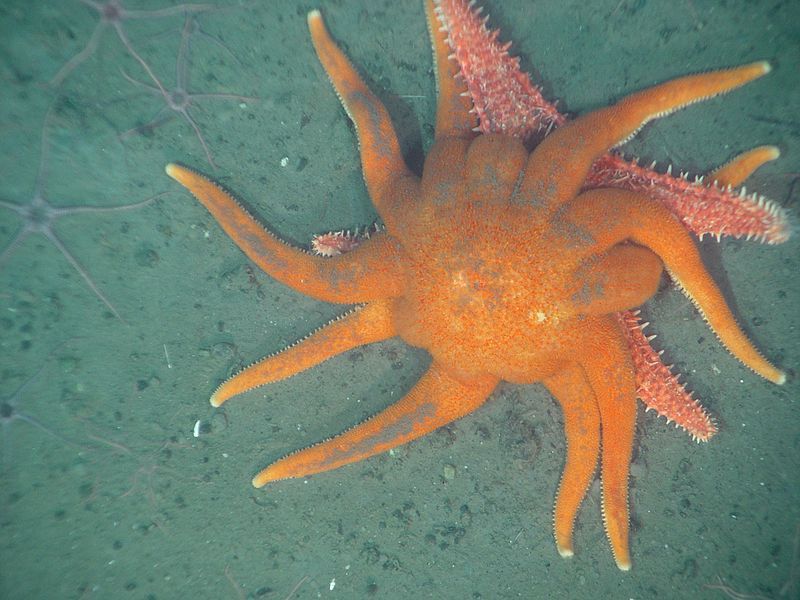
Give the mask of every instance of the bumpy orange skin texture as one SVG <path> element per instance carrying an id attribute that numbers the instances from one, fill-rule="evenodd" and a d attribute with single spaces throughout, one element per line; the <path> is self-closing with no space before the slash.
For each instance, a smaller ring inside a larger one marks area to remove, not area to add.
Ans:
<path id="1" fill-rule="evenodd" d="M 314 47 L 357 131 L 366 186 L 386 229 L 349 253 L 326 259 L 290 247 L 262 228 L 226 191 L 196 172 L 172 163 L 166 173 L 191 190 L 250 259 L 273 277 L 317 299 L 361 305 L 293 346 L 260 361 L 221 385 L 210 400 L 216 406 L 249 389 L 291 376 L 349 349 L 395 336 L 429 351 L 433 359 L 429 370 L 404 398 L 369 420 L 333 438 L 284 457 L 255 476 L 254 485 L 326 471 L 367 458 L 424 435 L 471 412 L 483 404 L 501 379 L 521 383 L 543 382 L 563 407 L 568 454 L 555 511 L 555 540 L 562 556 L 571 556 L 573 522 L 599 460 L 602 474 L 604 520 L 616 563 L 620 569 L 629 569 L 627 480 L 637 411 L 634 369 L 625 337 L 613 313 L 641 304 L 655 293 L 664 265 L 690 295 L 731 351 L 763 376 L 778 381 L 783 375 L 764 360 L 740 331 L 685 229 L 662 205 L 634 192 L 602 189 L 579 193 L 593 160 L 634 133 L 647 121 L 697 100 L 733 89 L 769 71 L 765 63 L 680 79 L 640 92 L 561 127 L 530 153 L 513 137 L 477 134 L 468 99 L 463 96 L 433 2 L 427 4 L 439 86 L 436 137 L 420 179 L 406 168 L 389 115 L 330 37 L 317 10 L 308 15 Z"/>

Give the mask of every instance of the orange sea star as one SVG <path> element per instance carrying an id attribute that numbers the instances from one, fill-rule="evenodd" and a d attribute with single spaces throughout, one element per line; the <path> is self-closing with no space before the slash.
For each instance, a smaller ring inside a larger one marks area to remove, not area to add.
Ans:
<path id="1" fill-rule="evenodd" d="M 544 384 L 563 407 L 568 456 L 555 507 L 555 540 L 561 556 L 571 556 L 573 522 L 599 460 L 601 466 L 604 523 L 618 568 L 630 569 L 627 485 L 636 418 L 635 371 L 624 332 L 614 314 L 643 303 L 654 294 L 664 267 L 697 305 L 724 345 L 740 360 L 769 381 L 782 384 L 786 376 L 764 359 L 742 333 L 684 226 L 661 203 L 640 192 L 607 188 L 581 191 L 594 161 L 650 120 L 759 78 L 771 70 L 766 62 L 677 79 L 631 95 L 612 106 L 581 116 L 552 133 L 531 153 L 516 136 L 475 132 L 476 121 L 460 81 L 432 1 L 427 2 L 439 86 L 435 138 L 420 179 L 407 168 L 387 111 L 331 39 L 317 10 L 307 19 L 316 51 L 357 131 L 366 186 L 385 228 L 351 251 L 331 258 L 314 256 L 285 244 L 251 217 L 230 194 L 205 177 L 180 165 L 168 164 L 167 173 L 193 193 L 246 255 L 272 277 L 316 299 L 360 305 L 282 352 L 263 359 L 222 384 L 210 398 L 214 407 L 255 387 L 289 377 L 351 348 L 396 336 L 432 354 L 431 367 L 403 399 L 349 431 L 275 461 L 253 479 L 254 486 L 331 470 L 375 455 L 422 436 L 479 408 L 501 380 Z"/>

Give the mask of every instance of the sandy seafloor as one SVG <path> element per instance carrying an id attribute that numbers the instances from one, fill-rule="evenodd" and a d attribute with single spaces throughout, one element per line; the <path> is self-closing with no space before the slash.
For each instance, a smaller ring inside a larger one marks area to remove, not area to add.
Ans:
<path id="1" fill-rule="evenodd" d="M 724 598 L 718 578 L 749 598 L 798 598 L 800 502 L 800 396 L 795 371 L 800 361 L 798 239 L 773 247 L 733 240 L 702 243 L 703 255 L 758 347 L 790 373 L 782 389 L 762 381 L 728 356 L 687 300 L 667 283 L 645 309 L 657 339 L 720 424 L 720 434 L 701 446 L 651 413 L 640 412 L 631 484 L 633 571 L 616 570 L 603 531 L 596 483 L 577 520 L 575 558 L 561 560 L 551 539 L 552 504 L 565 453 L 560 410 L 541 386 L 501 385 L 487 405 L 468 418 L 393 452 L 325 474 L 253 490 L 249 480 L 260 468 L 289 451 L 337 433 L 398 399 L 427 368 L 427 354 L 396 340 L 358 349 L 281 383 L 248 394 L 215 413 L 206 400 L 220 380 L 236 369 L 305 335 L 344 310 L 297 294 L 253 268 L 202 207 L 162 173 L 165 162 L 179 160 L 210 174 L 234 191 L 285 239 L 304 245 L 315 232 L 366 225 L 376 218 L 361 178 L 354 133 L 312 51 L 304 16 L 318 2 L 255 2 L 198 15 L 187 64 L 193 93 L 236 93 L 258 101 L 198 100 L 191 111 L 219 167 L 213 171 L 190 125 L 177 118 L 141 135 L 118 136 L 149 121 L 163 102 L 128 83 L 121 71 L 146 82 L 148 78 L 109 29 L 94 54 L 54 90 L 45 84 L 90 37 L 97 14 L 76 0 L 14 1 L 0 4 L 0 199 L 24 205 L 35 193 L 44 118 L 51 106 L 43 193 L 53 205 L 115 206 L 171 191 L 152 204 L 133 211 L 73 214 L 57 222 L 54 230 L 125 320 L 116 319 L 53 245 L 39 234 L 28 238 L 0 265 L 0 393 L 5 399 L 41 368 L 15 407 L 45 425 L 55 436 L 18 419 L 2 427 L 4 465 L 0 482 L 0 596 L 4 598 L 615 598 Z M 575 115 L 674 76 L 767 58 L 776 69 L 765 79 L 647 127 L 625 151 L 702 173 L 757 144 L 778 144 L 784 156 L 761 169 L 748 184 L 787 207 L 796 223 L 800 188 L 800 48 L 797 3 L 782 1 L 639 1 L 486 0 L 486 9 L 550 98 Z M 320 7 L 334 35 L 389 108 L 414 168 L 431 143 L 436 93 L 421 1 L 323 2 Z M 123 23 L 131 42 L 166 86 L 173 86 L 183 17 Z M 0 208 L 0 249 L 11 242 L 21 224 L 12 211 Z M 163 8 L 169 0 L 129 0 L 129 8 Z M 197 419 L 208 425 L 197 439 L 191 434 Z"/>

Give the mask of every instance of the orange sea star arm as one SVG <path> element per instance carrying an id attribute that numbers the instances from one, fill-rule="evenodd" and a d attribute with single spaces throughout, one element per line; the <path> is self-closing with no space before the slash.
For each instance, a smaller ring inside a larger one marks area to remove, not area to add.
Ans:
<path id="1" fill-rule="evenodd" d="M 212 405 L 218 407 L 232 397 L 252 389 L 290 377 L 337 355 L 357 347 L 388 339 L 396 334 L 391 318 L 391 301 L 376 301 L 356 308 L 288 347 L 246 368 L 220 385 L 210 399 Z"/>
<path id="2" fill-rule="evenodd" d="M 253 486 L 259 487 L 276 480 L 300 477 L 333 469 L 374 456 L 427 434 L 474 411 L 485 402 L 498 382 L 493 376 L 485 375 L 475 377 L 468 381 L 457 380 L 434 362 L 428 371 L 407 394 L 404 398 L 361 424 L 326 441 L 291 454 L 274 463 L 259 473 L 253 480 Z"/>
<path id="3" fill-rule="evenodd" d="M 607 314 L 639 306 L 652 297 L 657 291 L 663 269 L 661 259 L 648 248 L 632 244 L 615 245 L 596 260 L 580 268 L 574 279 L 581 282 L 581 287 L 571 298 L 572 309 L 579 314 Z"/>
<path id="4" fill-rule="evenodd" d="M 588 191 L 577 197 L 568 207 L 567 219 L 581 228 L 595 240 L 590 247 L 592 252 L 601 251 L 624 240 L 632 240 L 653 250 L 663 261 L 672 278 L 694 303 L 726 348 L 744 364 L 763 377 L 777 384 L 783 384 L 786 375 L 764 359 L 739 327 L 721 292 L 707 271 L 692 238 L 677 219 L 664 206 L 641 194 L 633 192 L 608 188 Z"/>
<path id="5" fill-rule="evenodd" d="M 345 255 L 328 259 L 310 254 L 287 244 L 265 229 L 226 191 L 203 175 L 177 164 L 169 164 L 166 169 L 167 174 L 188 189 L 209 211 L 226 233 L 257 266 L 277 280 L 300 292 L 320 300 L 338 303 L 355 303 L 396 296 L 401 292 L 402 277 L 398 262 L 400 251 L 395 241 L 388 234 L 379 234 L 362 243 L 358 249 Z"/>
<path id="6" fill-rule="evenodd" d="M 564 366 L 562 370 L 544 380 L 544 384 L 561 406 L 563 414 L 564 427 L 567 444 L 567 453 L 564 470 L 560 483 L 554 510 L 554 533 L 558 552 L 563 557 L 573 557 L 573 530 L 576 517 L 596 469 L 600 448 L 600 415 L 595 396 L 580 365 L 572 363 Z"/>
<path id="7" fill-rule="evenodd" d="M 762 61 L 740 67 L 678 78 L 627 96 L 614 105 L 594 111 L 564 125 L 547 137 L 531 154 L 518 196 L 518 201 L 552 211 L 574 197 L 582 188 L 593 162 L 611 148 L 628 140 L 646 123 L 694 103 L 734 89 L 768 73 L 771 69 L 768 63 Z"/>
<path id="8" fill-rule="evenodd" d="M 315 50 L 335 89 L 345 110 L 355 126 L 359 142 L 363 174 L 369 194 L 377 211 L 390 231 L 399 226 L 394 212 L 402 209 L 403 203 L 413 200 L 416 195 L 417 178 L 407 169 L 396 134 L 387 110 L 365 84 L 345 55 L 336 45 L 326 28 L 319 11 L 313 10 L 308 15 L 308 24 Z"/>
<path id="9" fill-rule="evenodd" d="M 601 474 L 603 494 L 602 508 L 605 527 L 617 566 L 622 570 L 629 570 L 631 565 L 629 546 L 628 476 L 635 432 L 636 408 L 635 377 L 628 347 L 622 332 L 612 316 L 586 318 L 582 323 L 581 343 L 576 356 L 596 399 L 600 414 L 602 446 L 601 459 Z"/>
<path id="10" fill-rule="evenodd" d="M 761 146 L 743 153 L 711 172 L 709 176 L 712 182 L 715 181 L 721 186 L 739 187 L 754 171 L 767 162 L 773 161 L 780 157 L 780 150 L 775 146 Z"/>
<path id="11" fill-rule="evenodd" d="M 436 138 L 453 137 L 472 139 L 476 135 L 473 130 L 477 127 L 477 118 L 472 110 L 472 102 L 467 92 L 467 88 L 460 74 L 458 64 L 452 56 L 452 49 L 448 39 L 445 12 L 432 0 L 426 0 L 426 16 L 433 49 L 438 97 L 436 120 Z"/>

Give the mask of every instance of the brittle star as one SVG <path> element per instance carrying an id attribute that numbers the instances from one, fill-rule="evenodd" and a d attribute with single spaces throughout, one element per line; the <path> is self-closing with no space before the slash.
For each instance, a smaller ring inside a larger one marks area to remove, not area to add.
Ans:
<path id="1" fill-rule="evenodd" d="M 114 29 L 118 37 L 130 55 L 141 65 L 151 78 L 156 80 L 149 66 L 133 48 L 122 26 L 123 21 L 129 19 L 142 19 L 168 17 L 180 14 L 193 13 L 206 11 L 216 8 L 212 5 L 206 4 L 183 4 L 159 10 L 128 10 L 123 7 L 122 0 L 112 0 L 102 3 L 91 0 L 80 0 L 83 4 L 92 8 L 100 14 L 100 19 L 92 33 L 85 47 L 62 66 L 49 83 L 54 86 L 60 85 L 69 74 L 92 55 L 96 51 L 100 38 L 105 30 L 110 26 Z"/>
<path id="2" fill-rule="evenodd" d="M 234 61 L 240 66 L 243 65 L 241 61 L 231 49 L 218 37 L 204 30 L 201 24 L 197 18 L 197 13 L 191 13 L 191 23 L 189 27 L 189 37 L 198 36 L 222 50 Z M 172 37 L 174 31 L 169 29 L 150 37 L 151 41 L 157 38 Z M 191 53 L 192 48 L 191 40 L 187 47 L 187 53 Z M 229 7 L 233 9 L 238 7 Z M 223 10 L 221 7 L 217 10 Z"/>
<path id="3" fill-rule="evenodd" d="M 213 156 L 196 122 L 190 114 L 189 109 L 194 100 L 217 99 L 236 100 L 243 103 L 257 100 L 258 99 L 234 94 L 216 93 L 195 94 L 188 91 L 189 81 L 187 68 L 189 39 L 195 29 L 194 20 L 187 13 L 181 35 L 181 40 L 176 61 L 176 84 L 174 88 L 168 91 L 162 83 L 152 73 L 148 72 L 155 83 L 155 87 L 139 81 L 122 71 L 122 75 L 131 83 L 155 95 L 159 95 L 164 99 L 165 104 L 148 123 L 129 130 L 120 134 L 123 138 L 135 133 L 152 130 L 179 115 L 191 126 L 206 154 L 208 161 L 212 168 L 217 168 Z M 173 114 L 166 114 L 169 110 Z"/>
<path id="4" fill-rule="evenodd" d="M 53 244 L 79 274 L 94 293 L 119 320 L 125 322 L 115 307 L 92 280 L 88 273 L 68 249 L 53 229 L 53 224 L 62 217 L 83 213 L 101 213 L 134 209 L 148 204 L 168 192 L 160 193 L 138 202 L 110 207 L 80 206 L 53 206 L 47 199 L 45 194 L 46 172 L 46 164 L 49 151 L 48 131 L 52 108 L 48 111 L 42 130 L 39 168 L 32 200 L 27 204 L 20 204 L 0 199 L 0 207 L 16 212 L 22 221 L 22 226 L 7 247 L 0 252 L 0 266 L 2 266 L 23 241 L 33 234 L 41 234 Z"/>
<path id="5" fill-rule="evenodd" d="M 13 422 L 18 421 L 23 421 L 35 427 L 53 437 L 63 442 L 72 446 L 80 446 L 56 432 L 43 424 L 37 419 L 31 415 L 19 410 L 18 407 L 28 386 L 36 380 L 44 369 L 46 365 L 46 362 L 35 373 L 19 386 L 15 392 L 10 396 L 6 398 L 0 398 L 0 428 L 3 433 L 3 462 L 5 463 L 9 460 L 10 450 L 10 437 L 9 430 Z"/>

